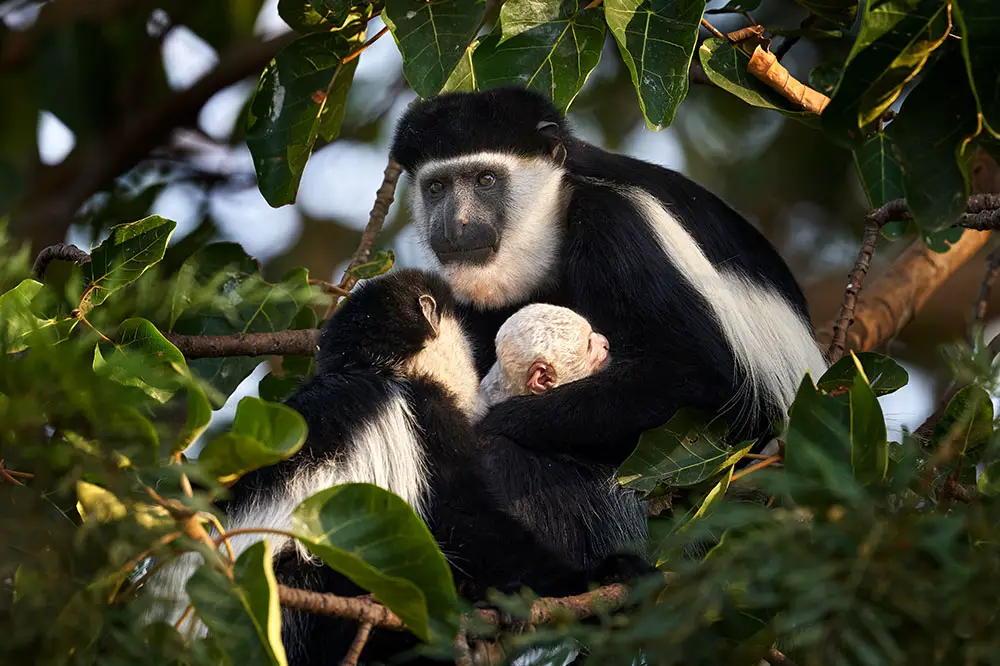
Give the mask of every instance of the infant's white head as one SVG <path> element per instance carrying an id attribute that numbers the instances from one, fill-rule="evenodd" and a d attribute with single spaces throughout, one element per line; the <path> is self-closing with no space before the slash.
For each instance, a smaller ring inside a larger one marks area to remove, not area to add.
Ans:
<path id="1" fill-rule="evenodd" d="M 480 389 L 480 401 L 487 407 L 507 398 L 519 395 L 538 394 L 557 386 L 584 378 L 603 368 L 609 360 L 609 344 L 606 337 L 594 331 L 586 319 L 568 308 L 547 304 L 531 304 L 519 310 L 504 322 L 495 338 L 497 361 L 482 382 Z"/>

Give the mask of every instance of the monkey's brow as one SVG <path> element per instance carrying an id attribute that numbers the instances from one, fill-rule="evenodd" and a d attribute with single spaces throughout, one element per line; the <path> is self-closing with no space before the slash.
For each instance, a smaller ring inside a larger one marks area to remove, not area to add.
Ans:
<path id="1" fill-rule="evenodd" d="M 501 176 L 506 176 L 508 172 L 507 165 L 495 160 L 484 159 L 480 160 L 465 160 L 458 162 L 448 162 L 437 164 L 429 164 L 422 169 L 419 175 L 422 180 L 449 175 L 474 174 L 482 170 L 488 169 Z"/>

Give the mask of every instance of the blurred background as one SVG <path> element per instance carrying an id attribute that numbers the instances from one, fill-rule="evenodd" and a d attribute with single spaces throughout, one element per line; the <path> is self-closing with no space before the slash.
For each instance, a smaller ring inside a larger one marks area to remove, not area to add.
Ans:
<path id="1" fill-rule="evenodd" d="M 398 50 L 388 34 L 361 56 L 341 137 L 330 145 L 319 144 L 303 175 L 296 204 L 272 210 L 256 189 L 252 160 L 243 138 L 245 110 L 262 68 L 291 37 L 274 0 L 145 1 L 141 0 L 9 1 L 0 2 L 0 212 L 12 212 L 8 231 L 38 249 L 61 240 L 89 249 L 103 238 L 109 226 L 156 213 L 179 223 L 172 241 L 235 240 L 260 261 L 266 278 L 276 279 L 289 268 L 305 265 L 316 279 L 338 281 L 364 227 L 385 165 L 392 128 L 414 95 L 403 78 Z M 599 145 L 677 170 L 710 188 L 747 216 L 778 247 L 807 293 L 815 325 L 822 326 L 836 313 L 858 246 L 867 205 L 850 153 L 826 141 L 822 135 L 780 115 L 754 108 L 707 83 L 694 83 L 672 126 L 655 134 L 645 128 L 630 79 L 609 34 L 601 62 L 569 113 L 579 135 Z M 884 350 L 901 360 L 912 375 L 908 388 L 881 399 L 890 425 L 916 427 L 930 411 L 948 376 L 939 346 L 964 336 L 985 266 L 973 260 L 932 297 L 921 316 Z M 377 247 L 394 249 L 399 267 L 425 265 L 405 208 L 405 177 Z M 844 40 L 800 41 L 782 62 L 803 81 L 815 66 L 846 51 Z M 753 18 L 769 27 L 797 28 L 807 12 L 791 2 L 768 0 Z M 221 421 L 230 418 L 240 397 L 253 394 L 266 369 L 263 363 L 215 416 Z M 871 276 L 904 249 L 909 240 L 881 241 Z M 742 15 L 728 14 L 709 17 L 722 32 L 746 25 Z M 986 338 L 1000 329 L 994 319 Z M 369 35 L 383 27 L 376 18 Z"/>

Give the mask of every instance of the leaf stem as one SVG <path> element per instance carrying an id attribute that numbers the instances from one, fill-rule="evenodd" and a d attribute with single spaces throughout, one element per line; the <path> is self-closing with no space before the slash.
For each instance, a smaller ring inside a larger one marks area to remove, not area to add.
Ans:
<path id="1" fill-rule="evenodd" d="M 701 21 L 701 25 L 706 28 L 716 37 L 723 40 L 730 41 L 723 33 L 716 28 L 706 19 L 702 17 Z"/>
<path id="2" fill-rule="evenodd" d="M 299 536 L 289 531 L 267 528 L 242 528 L 225 533 L 218 537 L 214 540 L 216 548 L 230 537 L 247 534 L 269 534 L 283 536 L 298 540 Z"/>
<path id="3" fill-rule="evenodd" d="M 356 50 L 343 58 L 340 64 L 345 64 L 357 58 L 358 57 L 375 42 L 380 38 L 389 30 L 389 26 L 384 26 L 379 32 L 368 40 Z"/>
<path id="4" fill-rule="evenodd" d="M 761 461 L 742 470 L 731 477 L 730 482 L 731 483 L 740 479 L 757 470 L 764 468 L 781 461 L 781 456 L 770 456 Z"/>

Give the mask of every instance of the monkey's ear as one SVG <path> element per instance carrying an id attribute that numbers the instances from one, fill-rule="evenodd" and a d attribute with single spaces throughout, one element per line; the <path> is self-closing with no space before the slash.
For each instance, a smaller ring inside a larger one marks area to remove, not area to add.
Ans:
<path id="1" fill-rule="evenodd" d="M 550 146 L 550 154 L 553 160 L 560 165 L 564 164 L 566 157 L 566 150 L 563 144 L 559 125 L 551 121 L 542 121 L 537 124 L 536 129 L 548 142 Z"/>
<path id="2" fill-rule="evenodd" d="M 540 360 L 535 360 L 529 368 L 528 377 L 528 390 L 533 394 L 539 394 L 548 390 L 554 386 L 557 380 L 555 368 L 544 361 Z"/>
<path id="3" fill-rule="evenodd" d="M 419 302 L 423 315 L 430 325 L 435 338 L 440 334 L 440 322 L 441 316 L 437 309 L 437 305 L 435 300 L 431 295 L 424 294 L 419 297 Z"/>

